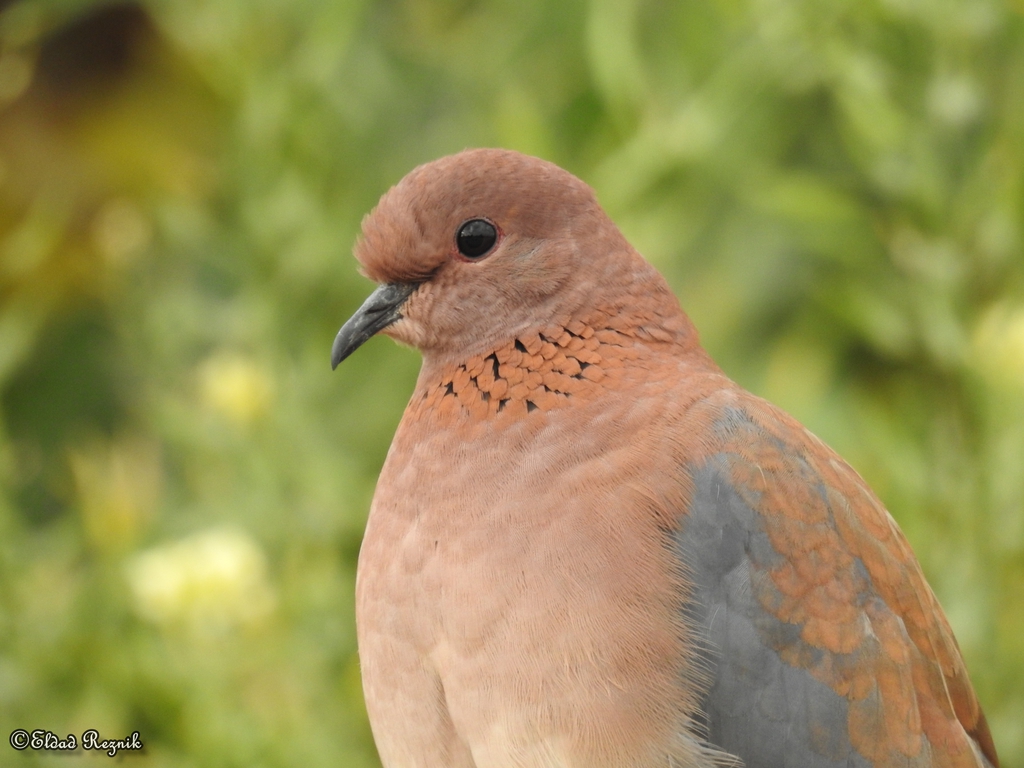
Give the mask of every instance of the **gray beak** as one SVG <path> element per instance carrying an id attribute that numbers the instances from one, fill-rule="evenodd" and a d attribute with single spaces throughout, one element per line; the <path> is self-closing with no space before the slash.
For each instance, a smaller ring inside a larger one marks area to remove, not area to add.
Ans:
<path id="1" fill-rule="evenodd" d="M 400 310 L 403 304 L 417 287 L 418 283 L 392 283 L 379 286 L 366 300 L 353 316 L 341 328 L 333 344 L 331 358 L 332 370 L 373 335 L 397 321 L 402 317 Z"/>

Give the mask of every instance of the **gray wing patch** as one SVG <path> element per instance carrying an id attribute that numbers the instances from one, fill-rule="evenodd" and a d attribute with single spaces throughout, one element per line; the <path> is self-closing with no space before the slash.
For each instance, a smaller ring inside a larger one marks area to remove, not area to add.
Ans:
<path id="1" fill-rule="evenodd" d="M 676 549 L 695 587 L 691 602 L 685 609 L 687 620 L 703 634 L 699 641 L 700 663 L 706 666 L 713 682 L 702 707 L 709 743 L 742 759 L 748 768 L 867 768 L 870 764 L 852 748 L 848 736 L 848 702 L 803 669 L 787 665 L 773 648 L 799 643 L 800 627 L 777 620 L 757 604 L 750 582 L 780 560 L 752 511 L 730 486 L 724 457 L 717 457 L 691 470 L 695 490 L 690 511 L 676 535 Z"/>

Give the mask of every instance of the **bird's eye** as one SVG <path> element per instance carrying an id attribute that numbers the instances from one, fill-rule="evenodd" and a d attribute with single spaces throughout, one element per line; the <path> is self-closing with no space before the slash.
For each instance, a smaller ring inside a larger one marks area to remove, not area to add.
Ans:
<path id="1" fill-rule="evenodd" d="M 460 226 L 456 236 L 456 242 L 459 253 L 468 258 L 475 259 L 482 257 L 490 251 L 496 243 L 498 235 L 496 228 L 491 222 L 483 219 L 471 219 Z"/>

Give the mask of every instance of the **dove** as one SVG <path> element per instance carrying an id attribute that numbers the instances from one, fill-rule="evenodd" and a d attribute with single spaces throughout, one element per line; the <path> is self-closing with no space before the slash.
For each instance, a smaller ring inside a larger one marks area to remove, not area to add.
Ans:
<path id="1" fill-rule="evenodd" d="M 376 333 L 421 351 L 423 366 L 379 477 L 358 561 L 356 600 L 358 647 L 366 706 L 381 760 L 387 768 L 679 767 L 820 768 L 999 766 L 995 747 L 953 633 L 902 532 L 854 469 L 792 417 L 733 383 L 710 358 L 665 280 L 625 239 L 584 182 L 550 162 L 501 149 L 472 149 L 422 165 L 393 186 L 364 220 L 354 253 L 365 275 L 380 285 L 338 333 L 331 355 L 334 368 Z"/>

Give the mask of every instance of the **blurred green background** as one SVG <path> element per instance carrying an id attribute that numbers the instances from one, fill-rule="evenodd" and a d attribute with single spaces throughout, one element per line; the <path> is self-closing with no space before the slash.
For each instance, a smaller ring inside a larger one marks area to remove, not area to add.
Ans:
<path id="1" fill-rule="evenodd" d="M 377 763 L 361 699 L 353 626 L 354 566 L 374 482 L 418 370 L 418 356 L 377 339 L 332 374 L 328 356 L 334 333 L 370 290 L 349 254 L 360 220 L 383 192 L 416 164 L 469 146 L 498 145 L 544 156 L 586 179 L 633 243 L 667 275 L 714 357 L 740 383 L 792 412 L 854 464 L 880 495 L 909 537 L 956 631 L 1006 768 L 1024 768 L 1024 5 L 988 0 L 565 0 L 335 0 L 175 0 L 123 3 L 0 1 L 0 732 L 19 727 L 125 736 L 138 729 L 148 751 L 129 760 L 152 766 L 371 766 Z M 0 765 L 70 765 L 59 758 L 1 746 Z M 106 756 L 78 756 L 75 765 L 110 765 Z"/>

